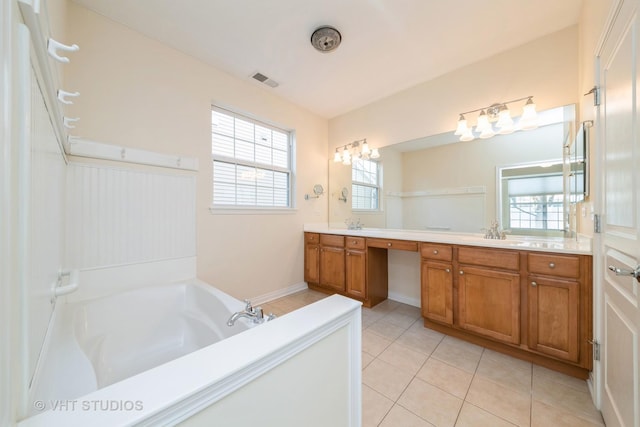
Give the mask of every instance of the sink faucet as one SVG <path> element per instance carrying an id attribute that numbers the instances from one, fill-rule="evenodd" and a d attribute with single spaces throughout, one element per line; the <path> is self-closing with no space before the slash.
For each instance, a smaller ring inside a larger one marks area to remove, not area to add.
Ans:
<path id="1" fill-rule="evenodd" d="M 486 239 L 490 239 L 505 240 L 506 238 L 506 234 L 504 230 L 500 230 L 500 228 L 499 224 L 497 220 L 493 220 L 495 221 L 492 221 L 491 226 L 489 229 L 483 229 L 485 232 L 484 238 Z"/>
<path id="2" fill-rule="evenodd" d="M 246 305 L 244 310 L 233 314 L 226 323 L 230 327 L 234 325 L 238 318 L 244 317 L 245 318 L 252 319 L 252 322 L 256 324 L 260 324 L 266 321 L 272 320 L 277 317 L 273 313 L 269 313 L 265 319 L 262 307 L 252 307 L 252 306 L 249 300 L 244 300 Z"/>
<path id="3" fill-rule="evenodd" d="M 349 218 L 345 220 L 345 224 L 346 224 L 348 229 L 351 230 L 361 230 L 363 225 L 363 224 L 360 223 L 360 218 L 357 219 L 357 222 L 354 222 L 352 218 Z"/>

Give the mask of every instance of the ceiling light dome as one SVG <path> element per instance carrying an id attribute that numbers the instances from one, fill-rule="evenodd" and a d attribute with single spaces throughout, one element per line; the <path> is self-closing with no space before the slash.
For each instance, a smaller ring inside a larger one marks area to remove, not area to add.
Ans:
<path id="1" fill-rule="evenodd" d="M 341 41 L 341 36 L 340 32 L 336 29 L 330 26 L 323 26 L 318 28 L 312 33 L 311 38 L 311 43 L 314 48 L 319 51 L 325 53 L 330 52 L 334 50 L 340 45 Z"/>

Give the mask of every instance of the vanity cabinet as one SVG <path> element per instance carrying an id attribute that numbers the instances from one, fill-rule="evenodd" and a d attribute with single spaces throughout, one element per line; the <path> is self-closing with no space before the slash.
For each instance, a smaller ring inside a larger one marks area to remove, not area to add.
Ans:
<path id="1" fill-rule="evenodd" d="M 528 261 L 527 292 L 528 296 L 528 346 L 535 351 L 572 362 L 579 362 L 582 353 L 588 352 L 587 341 L 591 335 L 591 327 L 580 320 L 585 318 L 585 311 L 591 310 L 590 299 L 590 288 L 580 284 L 590 282 L 590 259 L 577 256 L 530 253 L 527 257 Z"/>
<path id="2" fill-rule="evenodd" d="M 345 291 L 345 257 L 344 236 L 330 235 L 321 234 L 320 237 L 319 276 L 319 285 L 337 291 Z"/>
<path id="3" fill-rule="evenodd" d="M 429 319 L 449 325 L 453 325 L 453 267 L 451 263 L 452 259 L 452 247 L 447 245 L 426 244 L 422 244 L 420 249 L 421 257 L 421 308 L 422 316 Z"/>
<path id="4" fill-rule="evenodd" d="M 319 283 L 319 266 L 320 262 L 319 257 L 320 252 L 319 241 L 319 234 L 315 233 L 305 233 L 304 237 L 305 241 L 304 246 L 304 280 L 308 283 Z"/>
<path id="5" fill-rule="evenodd" d="M 481 335 L 503 342 L 515 344 L 520 343 L 520 257 L 518 252 L 483 248 L 467 247 L 458 247 L 458 312 L 457 325 L 462 328 Z"/>
<path id="6" fill-rule="evenodd" d="M 367 295 L 366 288 L 366 252 L 365 239 L 358 237 L 346 237 L 346 252 L 345 256 L 346 272 L 346 291 L 347 295 L 360 299 L 366 299 Z"/>

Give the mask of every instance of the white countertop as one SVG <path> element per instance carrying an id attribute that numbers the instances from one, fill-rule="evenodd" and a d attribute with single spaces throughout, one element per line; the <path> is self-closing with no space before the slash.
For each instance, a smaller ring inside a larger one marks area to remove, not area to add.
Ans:
<path id="1" fill-rule="evenodd" d="M 357 230 L 351 230 L 343 228 L 331 228 L 326 225 L 318 224 L 304 224 L 304 232 L 311 232 L 374 238 L 394 239 L 423 242 L 444 243 L 462 245 L 488 247 L 547 252 L 592 255 L 592 243 L 590 238 L 582 236 L 578 239 L 573 239 L 557 237 L 539 237 L 508 235 L 506 240 L 500 240 L 484 239 L 482 234 L 445 232 L 437 232 L 414 230 L 368 228 Z"/>

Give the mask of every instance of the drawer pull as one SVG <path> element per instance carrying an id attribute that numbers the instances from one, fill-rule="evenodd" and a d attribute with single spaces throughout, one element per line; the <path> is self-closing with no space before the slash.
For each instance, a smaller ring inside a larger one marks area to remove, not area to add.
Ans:
<path id="1" fill-rule="evenodd" d="M 448 268 L 447 268 L 444 270 L 448 273 L 450 273 L 450 269 Z"/>
<path id="2" fill-rule="evenodd" d="M 349 256 L 350 256 L 350 253 L 348 251 L 346 255 Z"/>
<path id="3" fill-rule="evenodd" d="M 464 271 L 460 270 L 459 273 L 460 275 L 464 275 Z"/>
<path id="4" fill-rule="evenodd" d="M 392 243 L 388 243 L 387 246 L 390 247 L 392 246 Z"/>
<path id="5" fill-rule="evenodd" d="M 531 285 L 532 287 L 536 287 L 537 286 L 537 282 L 533 281 L 532 280 Z"/>
<path id="6" fill-rule="evenodd" d="M 433 254 L 437 255 L 438 254 L 438 250 L 433 250 Z"/>
<path id="7" fill-rule="evenodd" d="M 356 244 L 357 242 L 358 241 L 354 240 L 353 239 L 352 244 Z"/>
<path id="8" fill-rule="evenodd" d="M 553 269 L 554 267 L 555 269 L 555 263 L 551 262 L 550 264 L 549 262 L 549 268 Z"/>

